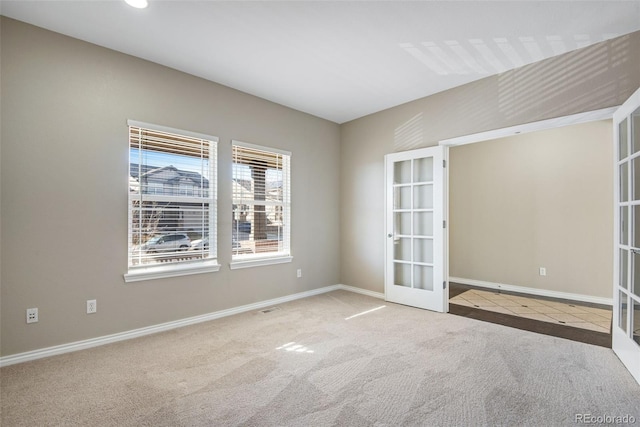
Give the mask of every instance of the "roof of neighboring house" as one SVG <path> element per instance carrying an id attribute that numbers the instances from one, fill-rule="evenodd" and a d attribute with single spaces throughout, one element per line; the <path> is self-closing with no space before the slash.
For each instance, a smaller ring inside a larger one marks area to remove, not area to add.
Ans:
<path id="1" fill-rule="evenodd" d="M 197 172 L 183 170 L 179 169 L 172 165 L 160 167 L 149 165 L 142 165 L 131 163 L 130 166 L 130 176 L 138 181 L 140 179 L 138 178 L 147 179 L 152 176 L 157 180 L 162 181 L 162 174 L 169 171 L 174 173 L 172 177 L 167 176 L 164 180 L 168 183 L 174 183 L 181 180 L 188 180 L 198 187 L 207 188 L 209 187 L 209 180 Z M 140 177 L 138 176 L 140 172 Z"/>

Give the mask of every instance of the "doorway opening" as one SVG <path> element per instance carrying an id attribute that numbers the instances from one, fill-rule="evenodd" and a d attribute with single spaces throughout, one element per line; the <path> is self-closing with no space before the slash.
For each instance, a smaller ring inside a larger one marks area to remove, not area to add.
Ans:
<path id="1" fill-rule="evenodd" d="M 611 348 L 611 295 L 613 223 L 611 204 L 613 199 L 612 138 L 612 118 L 615 107 L 583 114 L 513 127 L 444 141 L 439 144 L 449 147 L 448 188 L 448 229 L 449 267 L 448 271 L 450 312 L 519 328 L 603 346 Z"/>

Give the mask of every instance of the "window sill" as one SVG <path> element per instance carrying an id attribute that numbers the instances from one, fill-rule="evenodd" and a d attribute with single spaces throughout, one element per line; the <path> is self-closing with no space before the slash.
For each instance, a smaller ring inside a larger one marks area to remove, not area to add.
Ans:
<path id="1" fill-rule="evenodd" d="M 251 258 L 240 260 L 234 261 L 230 263 L 230 269 L 233 270 L 238 269 L 247 268 L 277 264 L 288 263 L 292 262 L 293 256 L 276 256 L 278 257 L 262 258 Z"/>
<path id="2" fill-rule="evenodd" d="M 181 276 L 214 272 L 220 271 L 220 266 L 215 259 L 196 263 L 189 263 L 174 265 L 165 265 L 145 267 L 138 267 L 130 269 L 129 272 L 124 274 L 124 279 L 127 283 L 132 282 Z"/>

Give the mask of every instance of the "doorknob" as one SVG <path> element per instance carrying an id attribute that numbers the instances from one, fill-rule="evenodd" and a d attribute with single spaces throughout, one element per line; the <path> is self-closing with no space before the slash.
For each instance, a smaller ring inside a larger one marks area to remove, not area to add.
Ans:
<path id="1" fill-rule="evenodd" d="M 390 232 L 388 235 L 388 238 L 394 237 L 393 236 Z"/>
<path id="2" fill-rule="evenodd" d="M 631 252 L 635 254 L 640 255 L 640 250 L 635 249 L 631 249 Z"/>

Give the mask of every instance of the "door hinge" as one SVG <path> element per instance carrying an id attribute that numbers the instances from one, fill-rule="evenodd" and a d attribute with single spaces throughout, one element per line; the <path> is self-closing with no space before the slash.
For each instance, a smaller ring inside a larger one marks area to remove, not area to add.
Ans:
<path id="1" fill-rule="evenodd" d="M 443 281 L 443 289 L 446 289 L 446 281 Z"/>
<path id="2" fill-rule="evenodd" d="M 446 220 L 443 220 L 443 228 L 446 228 Z"/>
<path id="3" fill-rule="evenodd" d="M 443 159 L 443 168 L 446 168 L 446 160 Z"/>

